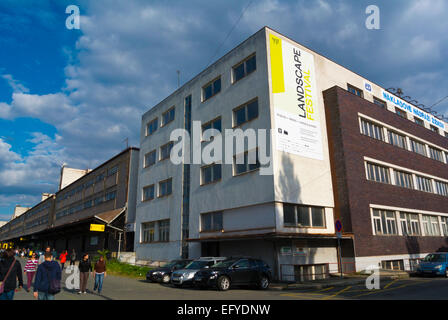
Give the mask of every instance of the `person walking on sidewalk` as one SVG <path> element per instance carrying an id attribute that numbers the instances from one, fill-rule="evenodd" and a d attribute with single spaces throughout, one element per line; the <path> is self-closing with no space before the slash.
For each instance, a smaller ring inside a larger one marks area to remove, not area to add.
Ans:
<path id="1" fill-rule="evenodd" d="M 48 253 L 46 252 L 50 253 L 51 248 L 49 247 L 46 248 L 44 253 L 40 255 L 38 263 L 39 263 L 39 265 L 45 262 L 45 253 Z"/>
<path id="2" fill-rule="evenodd" d="M 75 249 L 72 249 L 72 252 L 70 258 L 70 266 L 75 265 L 76 257 L 76 253 Z"/>
<path id="3" fill-rule="evenodd" d="M 64 250 L 61 254 L 59 258 L 61 265 L 61 270 L 65 269 L 64 268 L 64 265 L 66 261 L 68 253 L 67 250 Z"/>
<path id="4" fill-rule="evenodd" d="M 62 274 L 61 269 L 57 261 L 52 261 L 52 252 L 45 252 L 45 261 L 41 264 L 38 267 L 34 284 L 34 297 L 40 300 L 54 300 L 54 296 L 59 292 L 61 287 L 60 282 L 61 282 Z"/>
<path id="5" fill-rule="evenodd" d="M 95 292 L 98 288 L 98 294 L 101 294 L 104 277 L 106 277 L 106 264 L 102 255 L 96 263 L 94 268 L 94 272 L 95 282 L 93 291 L 94 290 Z"/>
<path id="6" fill-rule="evenodd" d="M 37 270 L 38 264 L 38 260 L 36 259 L 36 255 L 34 252 L 31 257 L 27 262 L 24 269 L 24 272 L 27 276 L 27 285 L 26 290 L 28 293 L 31 286 L 33 278 Z"/>
<path id="7" fill-rule="evenodd" d="M 13 300 L 15 291 L 17 287 L 17 278 L 19 282 L 19 289 L 23 287 L 22 271 L 20 262 L 15 259 L 15 253 L 13 249 L 7 249 L 4 253 L 4 257 L 0 264 L 0 293 L 0 300 Z"/>
<path id="8" fill-rule="evenodd" d="M 82 259 L 79 263 L 78 267 L 80 272 L 80 291 L 77 293 L 80 294 L 82 293 L 87 294 L 86 289 L 89 276 L 89 272 L 92 272 L 92 267 L 90 259 L 88 254 L 84 254 Z"/>

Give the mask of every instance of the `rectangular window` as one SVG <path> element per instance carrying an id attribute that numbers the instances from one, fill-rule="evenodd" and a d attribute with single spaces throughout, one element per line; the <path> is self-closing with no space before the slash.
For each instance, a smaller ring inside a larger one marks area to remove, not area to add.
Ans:
<path id="1" fill-rule="evenodd" d="M 436 190 L 437 194 L 444 196 L 448 196 L 448 183 L 443 182 L 439 181 L 436 180 L 435 182 L 436 186 Z"/>
<path id="2" fill-rule="evenodd" d="M 404 111 L 398 108 L 395 108 L 395 113 L 401 117 L 407 119 L 407 113 Z"/>
<path id="3" fill-rule="evenodd" d="M 407 149 L 407 146 L 406 137 L 397 133 L 392 131 L 388 131 L 389 137 L 389 143 L 395 146 L 405 149 Z"/>
<path id="4" fill-rule="evenodd" d="M 114 191 L 112 192 L 106 193 L 105 200 L 107 201 L 114 200 L 116 197 L 116 191 Z"/>
<path id="5" fill-rule="evenodd" d="M 240 126 L 241 125 L 258 117 L 258 99 L 256 99 L 252 101 L 237 108 L 233 110 L 233 121 L 234 127 Z"/>
<path id="6" fill-rule="evenodd" d="M 353 86 L 349 84 L 347 85 L 348 89 L 349 92 L 358 96 L 362 98 L 363 98 L 363 91 L 360 89 Z"/>
<path id="7" fill-rule="evenodd" d="M 172 142 L 170 142 L 160 147 L 160 161 L 170 158 L 171 148 L 172 150 L 174 143 Z"/>
<path id="8" fill-rule="evenodd" d="M 412 189 L 414 188 L 413 183 L 413 179 L 412 174 L 407 173 L 402 171 L 394 170 L 395 176 L 395 183 L 398 187 L 399 186 L 407 188 Z"/>
<path id="9" fill-rule="evenodd" d="M 118 172 L 118 166 L 115 166 L 109 169 L 108 168 L 108 172 L 107 175 L 110 176 L 111 176 Z"/>
<path id="10" fill-rule="evenodd" d="M 419 125 L 423 127 L 424 127 L 424 121 L 418 118 L 414 117 L 414 122 Z"/>
<path id="11" fill-rule="evenodd" d="M 175 108 L 174 106 L 162 114 L 162 121 L 161 125 L 162 127 L 166 125 L 172 121 L 174 120 L 175 116 Z"/>
<path id="12" fill-rule="evenodd" d="M 172 192 L 172 178 L 159 182 L 159 193 L 158 197 L 162 197 L 170 195 Z"/>
<path id="13" fill-rule="evenodd" d="M 209 184 L 210 183 L 217 181 L 221 179 L 221 171 L 222 167 L 221 164 L 213 164 L 211 165 L 205 166 L 201 168 L 201 185 Z"/>
<path id="14" fill-rule="evenodd" d="M 361 119 L 361 133 L 375 139 L 379 140 L 384 141 L 383 132 L 383 127 L 380 126 L 368 121 Z"/>
<path id="15" fill-rule="evenodd" d="M 256 55 L 254 54 L 238 64 L 232 68 L 233 72 L 233 83 L 237 82 L 238 81 L 251 73 L 256 70 Z"/>
<path id="16" fill-rule="evenodd" d="M 404 213 L 400 213 L 400 219 L 402 230 L 403 235 L 406 236 L 416 236 L 421 235 L 420 227 L 419 218 L 418 214 Z"/>
<path id="17" fill-rule="evenodd" d="M 219 76 L 219 78 L 214 80 L 206 85 L 202 88 L 202 93 L 203 101 L 205 101 L 209 99 L 221 91 L 221 79 Z"/>
<path id="18" fill-rule="evenodd" d="M 155 233 L 155 224 L 154 222 L 151 222 L 147 223 L 142 223 L 142 231 L 141 242 L 144 243 L 148 243 L 153 242 L 155 241 L 154 237 Z"/>
<path id="19" fill-rule="evenodd" d="M 143 199 L 141 200 L 146 201 L 153 200 L 155 197 L 155 186 L 153 185 L 149 185 L 151 186 L 144 187 L 143 190 Z"/>
<path id="20" fill-rule="evenodd" d="M 145 168 L 155 164 L 156 162 L 156 150 L 154 150 L 146 154 L 145 155 L 144 162 L 144 166 Z"/>
<path id="21" fill-rule="evenodd" d="M 213 212 L 211 213 L 206 213 L 201 215 L 201 231 L 204 232 L 219 231 L 223 230 L 223 221 L 222 212 Z"/>
<path id="22" fill-rule="evenodd" d="M 431 146 L 429 146 L 429 150 L 430 158 L 441 162 L 444 162 L 443 157 L 443 152 L 440 150 Z"/>
<path id="23" fill-rule="evenodd" d="M 424 156 L 428 155 L 426 153 L 426 149 L 425 144 L 422 143 L 412 139 L 410 140 L 411 144 L 411 150 L 414 152 L 422 155 Z"/>
<path id="24" fill-rule="evenodd" d="M 373 209 L 373 216 L 375 231 L 375 235 L 398 235 L 396 220 L 395 216 L 395 212 L 386 210 Z"/>
<path id="25" fill-rule="evenodd" d="M 386 102 L 375 97 L 373 97 L 373 101 L 374 103 L 382 108 L 386 108 L 387 104 L 386 106 Z"/>
<path id="26" fill-rule="evenodd" d="M 313 207 L 309 206 L 297 205 L 288 204 L 284 203 L 283 208 L 284 226 L 295 227 L 311 227 L 318 228 L 325 227 L 326 223 L 325 216 L 325 211 L 323 207 Z"/>
<path id="27" fill-rule="evenodd" d="M 416 177 L 417 181 L 417 189 L 421 191 L 432 193 L 433 192 L 432 183 L 431 179 L 430 179 L 420 176 L 417 175 Z"/>
<path id="28" fill-rule="evenodd" d="M 436 126 L 430 125 L 430 130 L 436 133 L 439 133 L 439 130 Z"/>
<path id="29" fill-rule="evenodd" d="M 244 173 L 256 170 L 260 167 L 260 165 L 258 157 L 258 149 L 253 149 L 255 150 L 238 155 L 234 156 L 234 175 L 238 175 Z"/>
<path id="30" fill-rule="evenodd" d="M 159 228 L 159 241 L 162 242 L 169 242 L 169 233 L 170 225 L 170 221 L 169 219 L 167 220 L 163 220 L 158 222 Z"/>
<path id="31" fill-rule="evenodd" d="M 221 121 L 221 117 L 219 117 L 202 125 L 202 133 L 204 134 L 205 131 L 210 129 L 214 129 L 219 131 L 220 133 L 222 129 Z"/>
<path id="32" fill-rule="evenodd" d="M 448 217 L 440 217 L 441 219 L 441 223 L 443 234 L 444 237 L 448 236 Z"/>
<path id="33" fill-rule="evenodd" d="M 152 134 L 157 130 L 158 126 L 158 118 L 153 119 L 155 120 L 150 121 L 147 125 L 146 136 L 148 136 Z"/>
<path id="34" fill-rule="evenodd" d="M 440 229 L 438 219 L 436 216 L 422 215 L 422 220 L 426 236 L 440 236 Z"/>
<path id="35" fill-rule="evenodd" d="M 385 167 L 378 165 L 370 163 L 367 163 L 367 179 L 373 181 L 390 184 L 390 182 L 389 169 Z"/>

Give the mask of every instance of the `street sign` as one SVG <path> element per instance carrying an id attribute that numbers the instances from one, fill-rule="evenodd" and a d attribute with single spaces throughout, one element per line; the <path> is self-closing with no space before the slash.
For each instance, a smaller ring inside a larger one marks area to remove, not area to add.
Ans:
<path id="1" fill-rule="evenodd" d="M 342 228 L 342 224 L 340 220 L 336 220 L 335 224 L 336 230 L 337 232 L 341 232 Z"/>
<path id="2" fill-rule="evenodd" d="M 105 225 L 101 224 L 90 224 L 90 231 L 94 231 L 103 232 L 105 231 Z"/>

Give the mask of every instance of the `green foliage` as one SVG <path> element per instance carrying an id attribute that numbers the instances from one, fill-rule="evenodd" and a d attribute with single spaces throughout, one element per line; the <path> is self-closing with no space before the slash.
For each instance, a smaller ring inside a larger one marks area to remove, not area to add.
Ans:
<path id="1" fill-rule="evenodd" d="M 128 276 L 137 278 L 144 277 L 145 277 L 147 272 L 151 269 L 150 267 L 138 266 L 136 266 L 120 262 L 116 259 L 110 259 L 107 264 L 107 272 L 110 273 L 120 275 Z"/>
<path id="2" fill-rule="evenodd" d="M 110 251 L 105 249 L 104 250 L 100 250 L 96 251 L 100 254 L 99 255 L 103 257 L 106 262 L 108 261 L 107 256 L 108 255 Z M 100 258 L 98 257 L 99 258 L 95 260 L 97 260 Z"/>

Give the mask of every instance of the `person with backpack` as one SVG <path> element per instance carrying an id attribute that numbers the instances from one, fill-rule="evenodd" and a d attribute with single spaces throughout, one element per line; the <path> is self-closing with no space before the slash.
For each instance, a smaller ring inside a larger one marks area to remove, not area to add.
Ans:
<path id="1" fill-rule="evenodd" d="M 65 262 L 66 262 L 68 253 L 67 250 L 64 250 L 61 254 L 59 258 L 61 265 L 61 270 L 65 269 L 64 268 Z"/>
<path id="2" fill-rule="evenodd" d="M 17 287 L 17 278 L 19 282 L 19 289 L 23 287 L 22 269 L 20 262 L 15 259 L 15 253 L 13 249 L 7 249 L 4 253 L 3 259 L 0 264 L 0 300 L 13 300 L 15 291 Z"/>
<path id="3" fill-rule="evenodd" d="M 54 300 L 56 294 L 60 292 L 61 288 L 61 282 L 62 274 L 61 269 L 57 261 L 52 261 L 52 252 L 45 252 L 45 261 L 39 265 L 37 269 L 36 276 L 34 284 L 34 297 L 40 300 Z"/>
<path id="4" fill-rule="evenodd" d="M 75 249 L 72 249 L 72 252 L 70 258 L 70 266 L 75 265 L 76 257 L 76 253 Z"/>
<path id="5" fill-rule="evenodd" d="M 78 267 L 80 272 L 80 291 L 77 293 L 80 294 L 82 293 L 87 294 L 86 289 L 89 276 L 89 272 L 92 272 L 92 265 L 88 254 L 84 254 L 82 259 L 79 263 Z"/>
<path id="6" fill-rule="evenodd" d="M 27 286 L 26 290 L 28 293 L 31 286 L 32 282 L 32 281 L 37 269 L 38 265 L 38 260 L 36 259 L 36 255 L 34 252 L 31 257 L 27 262 L 24 269 L 24 273 L 26 273 L 27 277 Z"/>

